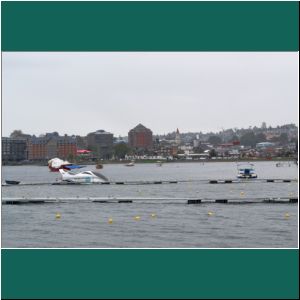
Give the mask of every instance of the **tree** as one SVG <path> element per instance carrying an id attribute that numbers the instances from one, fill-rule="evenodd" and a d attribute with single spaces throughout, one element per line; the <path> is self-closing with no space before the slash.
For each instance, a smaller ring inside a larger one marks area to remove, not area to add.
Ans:
<path id="1" fill-rule="evenodd" d="M 279 135 L 279 140 L 280 144 L 285 145 L 283 144 L 287 144 L 289 139 L 288 138 L 288 134 L 286 133 L 281 133 L 280 137 Z"/>
<path id="2" fill-rule="evenodd" d="M 10 137 L 16 139 L 20 139 L 25 140 L 31 138 L 31 137 L 29 134 L 25 134 L 21 131 L 23 130 L 14 130 L 10 135 Z"/>
<path id="3" fill-rule="evenodd" d="M 256 138 L 255 134 L 251 131 L 246 133 L 242 136 L 241 135 L 240 141 L 242 145 L 248 146 L 255 147 L 256 143 Z"/>
<path id="4" fill-rule="evenodd" d="M 235 134 L 234 134 L 231 139 L 230 141 L 232 142 L 236 142 L 239 141 L 239 137 Z"/>
<path id="5" fill-rule="evenodd" d="M 73 153 L 70 152 L 69 154 L 68 152 L 67 159 L 69 162 L 73 162 L 74 161 L 74 157 Z"/>
<path id="6" fill-rule="evenodd" d="M 212 149 L 209 153 L 210 157 L 216 157 L 217 155 L 217 153 L 215 149 Z"/>
<path id="7" fill-rule="evenodd" d="M 295 144 L 296 149 L 295 147 L 296 152 L 298 152 L 298 138 L 292 138 L 290 142 L 292 143 L 296 143 Z"/>
<path id="8" fill-rule="evenodd" d="M 262 122 L 261 128 L 264 129 L 268 128 L 267 127 L 266 122 Z"/>
<path id="9" fill-rule="evenodd" d="M 200 145 L 199 146 L 194 148 L 195 153 L 203 153 L 205 149 Z"/>
<path id="10" fill-rule="evenodd" d="M 131 152 L 131 148 L 130 147 L 129 148 L 127 144 L 122 142 L 123 143 L 119 143 L 115 145 L 113 150 L 114 154 L 117 158 L 123 158 L 121 159 L 125 158 L 125 156 Z"/>
<path id="11" fill-rule="evenodd" d="M 217 145 L 222 143 L 222 139 L 218 136 L 212 135 L 214 136 L 210 136 L 208 139 L 208 142 L 213 145 Z"/>
<path id="12" fill-rule="evenodd" d="M 23 134 L 22 130 L 14 130 L 10 135 L 11 138 L 16 138 L 22 136 Z"/>
<path id="13" fill-rule="evenodd" d="M 262 133 L 258 133 L 256 136 L 256 143 L 259 143 L 267 141 L 266 140 L 266 136 Z"/>

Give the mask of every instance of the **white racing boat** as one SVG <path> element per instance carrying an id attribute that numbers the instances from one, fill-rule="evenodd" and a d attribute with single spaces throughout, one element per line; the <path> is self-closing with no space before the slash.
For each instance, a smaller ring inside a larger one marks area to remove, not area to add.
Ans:
<path id="1" fill-rule="evenodd" d="M 48 161 L 48 166 L 51 172 L 57 172 L 61 169 L 67 170 L 69 171 L 73 169 L 77 169 L 85 167 L 86 166 L 76 165 L 67 161 L 64 161 L 58 158 L 54 158 Z"/>
<path id="2" fill-rule="evenodd" d="M 250 163 L 246 164 L 245 163 L 241 164 L 237 164 L 238 172 L 237 178 L 242 179 L 248 179 L 257 178 L 257 175 L 254 170 L 254 165 Z"/>
<path id="3" fill-rule="evenodd" d="M 98 172 L 92 171 L 84 171 L 79 173 L 69 172 L 71 171 L 66 171 L 62 169 L 59 169 L 59 171 L 62 176 L 62 181 L 73 183 L 86 183 L 84 184 L 93 183 L 98 183 L 107 182 L 108 180 L 106 177 Z"/>

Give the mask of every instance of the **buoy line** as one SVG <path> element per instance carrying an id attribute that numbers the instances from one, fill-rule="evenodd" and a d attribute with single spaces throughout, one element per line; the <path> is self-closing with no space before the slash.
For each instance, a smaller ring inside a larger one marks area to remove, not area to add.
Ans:
<path id="1" fill-rule="evenodd" d="M 38 203 L 77 203 L 82 202 L 89 203 L 87 202 L 94 203 L 139 203 L 153 204 L 162 203 L 177 204 L 181 203 L 190 204 L 213 203 L 237 203 L 241 204 L 246 203 L 298 203 L 298 197 L 244 197 L 244 195 L 240 195 L 240 197 L 209 198 L 191 197 L 78 197 L 33 197 L 29 198 L 23 197 L 2 197 L 2 204 L 21 204 L 25 203 L 29 204 Z"/>
<path id="2" fill-rule="evenodd" d="M 160 180 L 138 181 L 110 181 L 99 183 L 79 183 L 59 181 L 50 183 L 51 182 L 39 182 L 25 183 L 27 182 L 16 184 L 2 184 L 3 187 L 8 187 L 29 186 L 50 185 L 63 186 L 70 185 L 74 186 L 83 185 L 137 185 L 163 184 L 191 183 L 194 182 L 214 184 L 221 184 L 244 183 L 259 183 L 263 182 L 272 183 L 287 183 L 298 182 L 298 179 L 282 179 L 279 178 L 275 179 L 202 179 L 180 180 Z"/>

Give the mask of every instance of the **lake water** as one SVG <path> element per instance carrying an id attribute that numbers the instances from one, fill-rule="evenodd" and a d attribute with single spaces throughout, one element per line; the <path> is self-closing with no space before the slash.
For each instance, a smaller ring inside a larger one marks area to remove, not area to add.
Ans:
<path id="1" fill-rule="evenodd" d="M 74 200 L 73 202 L 59 203 L 13 205 L 2 205 L 2 247 L 59 248 L 214 248 L 298 248 L 298 204 L 274 204 L 270 203 L 244 204 L 210 204 L 188 205 L 184 202 L 175 200 L 170 202 L 137 200 L 132 203 L 85 203 Z M 214 184 L 192 181 L 206 179 L 235 179 L 237 172 L 236 164 L 232 162 L 191 163 L 167 163 L 160 167 L 153 164 L 137 164 L 133 167 L 126 167 L 120 164 L 106 164 L 100 172 L 112 181 L 156 180 L 190 180 L 175 184 L 143 185 L 79 185 L 59 186 L 55 185 L 19 186 L 2 186 L 2 197 L 103 197 L 107 196 L 120 197 L 160 197 L 177 198 L 181 197 L 202 198 L 228 198 L 241 197 L 241 191 L 245 197 L 298 197 L 298 182 L 280 183 L 252 182 L 253 183 Z M 2 171 L 2 180 L 19 180 L 25 183 L 44 182 L 52 183 L 60 179 L 60 173 L 50 173 L 47 167 L 37 166 L 3 166 Z M 298 179 L 298 169 L 296 165 L 277 167 L 271 162 L 255 162 L 255 170 L 259 178 L 267 178 Z M 96 170 L 93 165 L 84 169 Z M 60 219 L 55 218 L 57 213 L 61 215 Z M 109 219 L 113 220 L 110 225 Z"/>

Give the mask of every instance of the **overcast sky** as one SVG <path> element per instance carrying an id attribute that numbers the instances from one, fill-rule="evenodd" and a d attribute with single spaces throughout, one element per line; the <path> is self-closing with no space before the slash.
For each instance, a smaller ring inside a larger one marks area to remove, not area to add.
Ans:
<path id="1" fill-rule="evenodd" d="M 90 132 L 101 129 L 114 133 L 115 136 L 126 135 L 130 129 L 140 123 L 151 129 L 154 134 L 162 134 L 174 131 L 179 128 L 180 132 L 219 131 L 223 128 L 258 126 L 264 121 L 271 126 L 292 123 L 298 124 L 298 52 L 229 52 L 89 52 L 17 52 L 3 52 L 2 57 L 2 136 L 8 136 L 14 129 L 20 129 L 25 133 L 38 135 L 47 132 L 57 131 L 61 134 L 72 134 L 85 135 Z"/>

